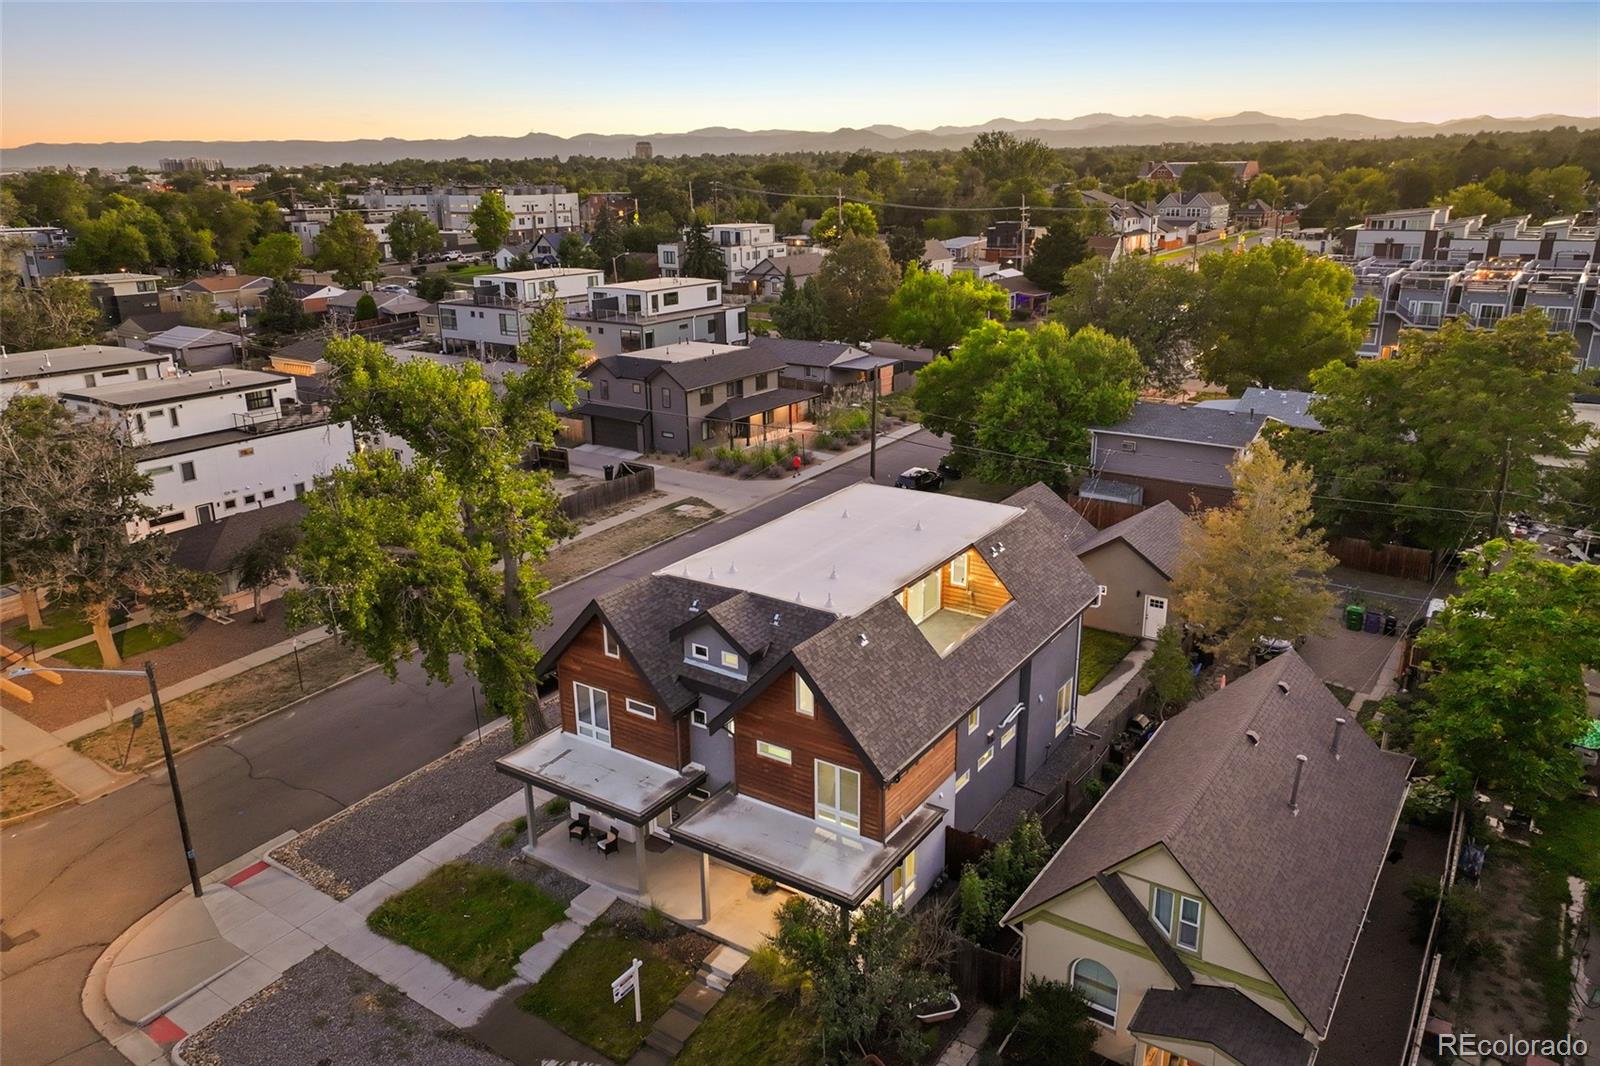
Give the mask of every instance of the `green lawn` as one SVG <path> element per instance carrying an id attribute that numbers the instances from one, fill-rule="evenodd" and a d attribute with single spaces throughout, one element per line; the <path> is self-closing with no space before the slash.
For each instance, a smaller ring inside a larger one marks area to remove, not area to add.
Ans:
<path id="1" fill-rule="evenodd" d="M 947 495 L 990 502 L 1000 502 L 1016 492 L 1020 486 L 984 480 L 969 475 L 956 480 L 946 480 L 941 491 Z"/>
<path id="2" fill-rule="evenodd" d="M 519 1007 L 543 1018 L 619 1063 L 627 1061 L 643 1042 L 656 1021 L 693 977 L 693 970 L 645 939 L 629 935 L 603 918 L 596 921 L 519 1000 Z M 634 1024 L 632 996 L 613 1004 L 610 984 L 630 966 L 634 958 L 641 959 L 642 1024 Z"/>
<path id="3" fill-rule="evenodd" d="M 755 982 L 738 977 L 697 1029 L 676 1059 L 677 1066 L 721 1066 L 728 1063 L 759 1063 L 765 1066 L 804 1066 L 818 1061 L 817 1046 L 819 1025 L 815 1014 L 801 1009 L 794 996 L 774 993 Z"/>
<path id="4" fill-rule="evenodd" d="M 1082 634 L 1081 658 L 1078 673 L 1080 694 L 1091 692 L 1112 668 L 1137 646 L 1137 639 L 1131 636 L 1085 627 Z"/>
<path id="5" fill-rule="evenodd" d="M 514 967 L 521 954 L 540 940 L 544 931 L 564 918 L 565 906 L 536 887 L 513 879 L 501 871 L 458 861 L 440 867 L 416 885 L 386 901 L 369 915 L 368 925 L 374 932 L 423 952 L 463 978 L 487 988 L 497 988 L 514 978 Z"/>
<path id="6" fill-rule="evenodd" d="M 456 267 L 450 267 L 444 272 L 446 277 L 453 280 L 469 280 L 478 275 L 498 272 L 498 268 L 493 262 Z"/>
<path id="7" fill-rule="evenodd" d="M 113 640 L 124 659 L 176 643 L 182 639 L 184 634 L 180 626 L 156 626 L 141 624 L 113 634 Z M 98 668 L 103 665 L 99 647 L 94 643 L 88 643 L 59 653 L 56 657 L 79 667 Z"/>
<path id="8" fill-rule="evenodd" d="M 40 651 L 88 635 L 92 629 L 82 616 L 82 612 L 75 608 L 57 606 L 45 609 L 42 613 L 43 628 L 35 630 L 23 626 L 11 631 L 13 640 L 25 644 L 32 641 Z M 114 615 L 112 621 L 116 625 L 124 619 L 122 615 Z"/>
<path id="9" fill-rule="evenodd" d="M 1567 876 L 1576 876 L 1593 883 L 1600 880 L 1600 805 L 1577 796 L 1553 805 L 1535 820 L 1542 833 L 1534 839 L 1528 868 L 1532 881 L 1529 898 L 1524 903 L 1538 918 L 1521 945 L 1521 962 L 1536 983 L 1545 1011 L 1544 1036 L 1558 1036 L 1568 1030 L 1568 1005 L 1572 994 L 1571 953 L 1565 946 L 1564 909 L 1569 901 Z"/>

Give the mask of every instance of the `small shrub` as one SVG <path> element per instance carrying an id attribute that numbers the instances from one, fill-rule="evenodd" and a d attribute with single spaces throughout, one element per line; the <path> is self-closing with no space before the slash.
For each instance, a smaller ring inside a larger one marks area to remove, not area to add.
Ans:
<path id="1" fill-rule="evenodd" d="M 1453 806 L 1453 798 L 1449 790 L 1431 778 L 1419 778 L 1413 784 L 1405 802 L 1404 815 L 1407 820 L 1422 825 L 1439 826 L 1447 822 Z"/>
<path id="2" fill-rule="evenodd" d="M 569 801 L 561 797 L 555 797 L 550 800 L 546 801 L 541 808 L 545 814 L 550 815 L 561 813 L 569 807 Z"/>
<path id="3" fill-rule="evenodd" d="M 831 432 L 827 431 L 821 431 L 813 438 L 813 446 L 819 450 L 832 450 L 835 446 L 835 441 Z"/>
<path id="4" fill-rule="evenodd" d="M 645 932 L 652 938 L 658 939 L 668 934 L 672 928 L 672 922 L 665 913 L 657 906 L 653 904 L 642 913 L 640 920 Z"/>
<path id="5" fill-rule="evenodd" d="M 1083 789 L 1085 796 L 1092 804 L 1098 801 L 1105 792 L 1106 786 L 1102 780 L 1096 777 L 1088 779 L 1084 784 Z"/>
<path id="6" fill-rule="evenodd" d="M 758 983 L 765 991 L 773 993 L 791 993 L 799 990 L 804 982 L 803 974 L 784 959 L 769 942 L 752 952 L 741 973 L 744 978 Z"/>
<path id="7" fill-rule="evenodd" d="M 762 875 L 753 875 L 750 880 L 752 890 L 760 895 L 766 895 L 776 890 L 777 886 L 776 882 L 770 878 Z"/>

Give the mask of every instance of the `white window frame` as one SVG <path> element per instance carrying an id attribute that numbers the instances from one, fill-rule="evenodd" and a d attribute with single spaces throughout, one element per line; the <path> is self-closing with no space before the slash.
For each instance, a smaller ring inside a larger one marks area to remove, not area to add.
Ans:
<path id="1" fill-rule="evenodd" d="M 970 768 L 961 772 L 957 777 L 955 781 L 955 791 L 958 792 L 970 782 L 972 772 Z"/>
<path id="2" fill-rule="evenodd" d="M 995 752 L 993 745 L 989 745 L 980 756 L 977 763 L 977 768 L 980 772 L 993 760 Z"/>
<path id="3" fill-rule="evenodd" d="M 691 710 L 690 715 L 691 725 L 699 728 L 708 729 L 708 720 L 707 711 L 697 707 Z"/>
<path id="4" fill-rule="evenodd" d="M 1073 701 L 1072 696 L 1075 685 L 1076 677 L 1067 679 L 1057 690 L 1055 733 L 1058 735 L 1067 728 L 1071 720 Z"/>
<path id="5" fill-rule="evenodd" d="M 1200 899 L 1180 894 L 1177 910 L 1177 921 L 1173 944 L 1182 950 L 1198 953 L 1200 949 L 1204 904 Z M 1194 908 L 1194 916 L 1192 922 L 1185 917 L 1185 908 L 1192 904 Z M 1185 941 L 1185 931 L 1193 928 L 1192 943 Z"/>
<path id="6" fill-rule="evenodd" d="M 981 707 L 975 707 L 969 713 L 967 717 L 967 734 L 970 735 L 979 729 L 981 722 Z"/>
<path id="7" fill-rule="evenodd" d="M 952 586 L 960 588 L 968 588 L 969 574 L 969 560 L 967 554 L 963 553 L 949 561 L 949 575 Z"/>
<path id="8" fill-rule="evenodd" d="M 1077 989 L 1077 971 L 1082 962 L 1091 962 L 1110 973 L 1114 984 L 1111 989 L 1113 1004 L 1108 1008 L 1091 1000 L 1086 994 L 1083 997 L 1088 1006 L 1089 1016 L 1096 1024 L 1115 1031 L 1120 1003 L 1120 982 L 1116 981 L 1115 974 L 1097 960 L 1085 958 L 1075 959 L 1069 970 L 1069 986 Z M 1104 1013 L 1109 1009 L 1109 1019 Z"/>
<path id="9" fill-rule="evenodd" d="M 1000 741 L 1000 747 L 1005 747 L 1015 739 L 1017 731 L 1016 725 L 1007 728 L 1002 734 Z"/>
<path id="10" fill-rule="evenodd" d="M 796 713 L 806 717 L 814 717 L 815 711 L 815 694 L 803 678 L 797 672 L 794 677 L 795 709 Z"/>
<path id="11" fill-rule="evenodd" d="M 756 756 L 789 766 L 793 763 L 792 749 L 764 740 L 757 740 L 755 746 Z"/>
<path id="12" fill-rule="evenodd" d="M 900 907 L 916 890 L 916 854 L 914 848 L 891 873 L 891 905 Z"/>
<path id="13" fill-rule="evenodd" d="M 1162 933 L 1170 939 L 1172 935 L 1172 925 L 1176 911 L 1178 894 L 1161 886 L 1152 886 L 1151 906 L 1150 910 L 1152 921 Z M 1162 917 L 1162 902 L 1164 896 L 1166 901 L 1165 910 L 1165 921 Z"/>
<path id="14" fill-rule="evenodd" d="M 691 642 L 690 647 L 690 657 L 698 661 L 709 662 L 709 646 L 695 642 Z"/>
<path id="15" fill-rule="evenodd" d="M 724 649 L 720 652 L 719 659 L 719 664 L 722 669 L 729 670 L 738 670 L 742 669 L 741 662 L 741 657 L 735 652 L 729 651 Z"/>
<path id="16" fill-rule="evenodd" d="M 816 820 L 852 834 L 859 834 L 861 827 L 862 774 L 858 771 L 816 758 L 814 762 L 814 816 Z M 855 779 L 855 807 L 853 811 L 843 806 L 844 784 L 850 775 Z M 832 776 L 834 804 L 825 804 L 822 798 L 820 785 L 824 776 Z"/>
<path id="17" fill-rule="evenodd" d="M 614 633 L 606 623 L 601 622 L 603 653 L 607 658 L 621 659 L 620 645 L 617 641 Z"/>
<path id="18" fill-rule="evenodd" d="M 656 720 L 656 710 L 655 706 L 630 698 L 625 698 L 625 710 L 640 717 L 652 720 Z"/>
<path id="19" fill-rule="evenodd" d="M 606 690 L 575 681 L 574 686 L 574 705 L 575 727 L 578 735 L 610 745 L 611 735 L 609 708 L 609 694 Z M 598 723 L 598 716 L 594 713 L 598 707 L 604 711 L 605 723 L 603 729 Z M 589 713 L 589 721 L 585 723 L 583 713 L 586 705 Z M 588 694 L 588 699 L 583 698 L 585 690 Z"/>

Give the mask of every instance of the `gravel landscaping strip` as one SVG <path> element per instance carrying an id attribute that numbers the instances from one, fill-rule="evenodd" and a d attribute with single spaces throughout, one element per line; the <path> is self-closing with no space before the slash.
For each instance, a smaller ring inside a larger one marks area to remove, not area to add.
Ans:
<path id="1" fill-rule="evenodd" d="M 509 876 L 516 880 L 532 884 L 563 903 L 569 903 L 589 885 L 585 882 L 523 855 L 520 848 L 526 839 L 525 834 L 518 834 L 517 843 L 508 848 L 501 847 L 499 841 L 501 835 L 512 830 L 512 822 L 501 826 L 491 838 L 468 852 L 462 857 L 466 862 L 504 871 Z M 560 815 L 542 827 L 547 830 L 557 821 L 564 819 L 565 815 Z"/>
<path id="2" fill-rule="evenodd" d="M 325 947 L 290 969 L 280 979 L 232 1009 L 188 1040 L 181 1051 L 189 1066 L 235 1066 L 258 1063 L 308 1064 L 327 1063 L 339 1066 L 386 1066 L 398 1062 L 426 1063 L 430 1066 L 507 1066 L 507 1061 L 485 1048 L 478 1040 L 451 1026 L 394 988 Z"/>
<path id="3" fill-rule="evenodd" d="M 514 781 L 494 771 L 493 761 L 513 748 L 510 728 L 500 728 L 452 752 L 336 814 L 271 853 L 272 857 L 320 890 L 341 899 L 378 879 L 381 875 L 517 791 Z"/>

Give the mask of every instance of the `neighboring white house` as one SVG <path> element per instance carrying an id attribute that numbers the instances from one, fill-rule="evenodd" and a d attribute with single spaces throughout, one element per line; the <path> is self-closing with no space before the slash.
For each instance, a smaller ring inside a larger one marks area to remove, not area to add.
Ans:
<path id="1" fill-rule="evenodd" d="M 481 355 L 503 355 L 526 339 L 527 315 L 540 303 L 550 300 L 563 301 L 571 311 L 586 307 L 590 293 L 603 283 L 604 276 L 602 270 L 578 268 L 549 268 L 478 275 L 472 292 L 440 301 L 438 308 L 441 338 L 446 350 L 474 349 Z"/>
<path id="2" fill-rule="evenodd" d="M 244 508 L 265 507 L 301 496 L 317 478 L 347 460 L 356 447 L 350 423 L 330 421 L 325 408 L 299 404 L 294 376 L 227 368 L 163 379 L 61 391 L 61 401 L 78 416 L 113 420 L 134 452 L 138 469 L 153 479 L 148 502 L 161 513 L 155 520 L 129 527 L 130 536 L 141 537 L 156 529 L 171 531 L 213 521 Z"/>
<path id="3" fill-rule="evenodd" d="M 395 211 L 406 209 L 420 210 L 442 231 L 471 232 L 471 214 L 489 188 L 476 186 L 440 188 L 420 186 L 372 189 L 355 198 L 366 209 Z M 580 222 L 578 195 L 558 186 L 527 186 L 499 190 L 512 217 L 511 228 L 516 232 L 578 229 Z"/>
<path id="4" fill-rule="evenodd" d="M 173 373 L 171 354 L 105 345 L 81 345 L 65 348 L 0 354 L 0 408 L 16 395 L 56 395 L 68 390 L 154 379 Z"/>
<path id="5" fill-rule="evenodd" d="M 949 277 L 958 265 L 956 255 L 943 240 L 927 239 L 921 259 L 927 271 Z"/>
<path id="6" fill-rule="evenodd" d="M 1172 192 L 1157 204 L 1157 215 L 1161 220 L 1195 222 L 1201 230 L 1212 230 L 1226 227 L 1229 217 L 1229 203 L 1221 194 L 1214 192 Z"/>
<path id="7" fill-rule="evenodd" d="M 303 254 L 308 257 L 314 256 L 316 238 L 331 222 L 331 218 L 305 218 L 289 220 L 289 230 L 300 239 Z M 387 231 L 388 222 L 363 222 L 364 227 L 376 238 L 379 244 L 380 259 L 388 259 L 393 257 Z"/>
<path id="8" fill-rule="evenodd" d="M 568 311 L 568 323 L 583 330 L 593 343 L 596 358 L 687 341 L 702 341 L 720 344 L 742 344 L 747 336 L 747 312 L 742 308 L 723 303 L 722 284 L 712 279 L 665 277 L 639 281 L 597 285 L 589 289 L 587 307 Z"/>
<path id="9" fill-rule="evenodd" d="M 738 278 L 746 271 L 768 258 L 780 258 L 788 253 L 788 245 L 776 237 L 774 227 L 769 224 L 740 222 L 713 224 L 708 227 L 709 238 L 721 254 L 725 264 L 725 277 Z M 683 250 L 682 242 L 658 244 L 657 254 L 661 277 L 676 277 L 680 275 Z"/>

